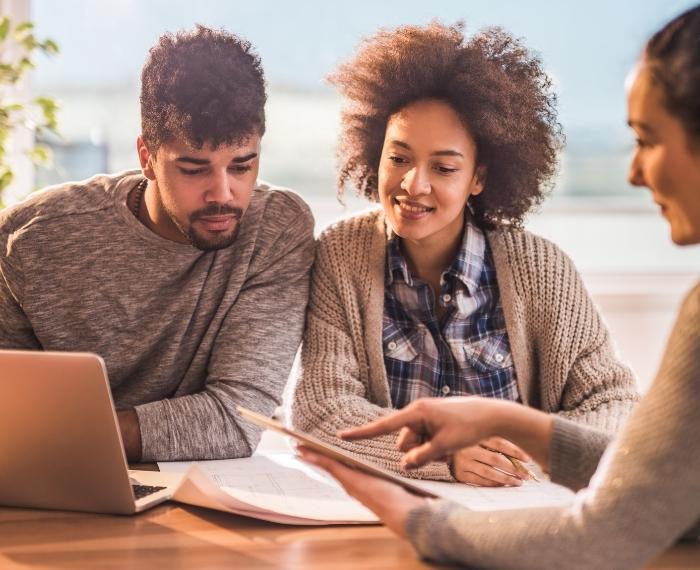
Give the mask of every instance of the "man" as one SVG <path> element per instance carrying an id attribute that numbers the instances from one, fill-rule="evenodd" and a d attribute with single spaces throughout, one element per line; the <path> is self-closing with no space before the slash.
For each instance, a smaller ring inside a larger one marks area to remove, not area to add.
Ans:
<path id="1" fill-rule="evenodd" d="M 0 348 L 87 351 L 101 355 L 106 363 L 128 460 L 139 461 L 230 458 L 251 455 L 261 433 L 236 416 L 236 403 L 269 415 L 278 404 L 301 337 L 308 291 L 308 273 L 313 257 L 313 220 L 307 205 L 296 194 L 257 183 L 261 138 L 265 129 L 265 86 L 260 60 L 247 42 L 225 32 L 198 26 L 193 31 L 163 35 L 152 49 L 143 69 L 141 99 L 142 133 L 136 141 L 141 170 L 50 188 L 0 214 Z"/>

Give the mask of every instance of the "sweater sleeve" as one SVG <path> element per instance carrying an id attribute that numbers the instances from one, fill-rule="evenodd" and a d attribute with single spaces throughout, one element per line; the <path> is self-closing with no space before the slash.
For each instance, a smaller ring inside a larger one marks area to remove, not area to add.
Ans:
<path id="1" fill-rule="evenodd" d="M 560 416 L 554 416 L 552 439 L 550 447 L 550 479 L 554 482 L 576 491 L 587 486 L 597 467 L 601 458 L 612 438 L 610 434 L 604 431 L 568 420 Z"/>
<path id="2" fill-rule="evenodd" d="M 24 274 L 19 253 L 14 246 L 11 235 L 0 227 L 0 349 L 27 349 L 34 350 L 42 348 L 35 335 L 30 321 L 22 307 Z"/>
<path id="3" fill-rule="evenodd" d="M 533 319 L 539 322 L 540 337 L 543 341 L 541 369 L 552 378 L 563 379 L 563 386 L 556 380 L 542 386 L 544 408 L 580 424 L 588 425 L 610 434 L 617 434 L 640 398 L 632 370 L 619 359 L 607 327 L 571 259 L 554 244 L 543 240 L 539 245 L 542 249 L 541 257 L 550 257 L 548 274 L 538 288 L 540 304 L 539 313 L 545 319 Z M 532 275 L 532 283 L 538 283 L 537 277 Z"/>
<path id="4" fill-rule="evenodd" d="M 222 324 L 217 336 L 208 365 L 204 389 L 200 392 L 176 398 L 159 400 L 136 407 L 141 428 L 143 461 L 248 457 L 258 444 L 262 430 L 241 419 L 235 408 L 238 404 L 269 417 L 281 402 L 281 396 L 300 342 L 303 329 L 305 308 L 308 300 L 309 274 L 314 252 L 313 219 L 305 204 L 303 212 L 297 209 L 295 217 L 266 249 L 247 278 L 232 309 Z M 280 215 L 277 211 L 265 215 Z"/>
<path id="5" fill-rule="evenodd" d="M 291 413 L 295 427 L 358 456 L 404 476 L 443 480 L 453 480 L 445 463 L 433 463 L 421 469 L 406 472 L 400 468 L 401 453 L 396 448 L 396 435 L 391 435 L 355 442 L 348 442 L 335 437 L 338 430 L 369 422 L 394 411 L 391 407 L 377 404 L 379 398 L 372 391 L 369 380 L 368 357 L 364 343 L 364 332 L 357 294 L 352 288 L 345 268 L 353 264 L 338 261 L 343 255 L 333 251 L 333 240 L 325 240 L 322 235 L 319 245 L 312 275 L 309 307 L 301 354 L 301 369 L 295 387 Z M 363 267 L 354 267 L 354 271 L 364 271 Z"/>
<path id="6" fill-rule="evenodd" d="M 700 429 L 700 392 L 697 385 L 700 372 L 700 288 L 696 288 L 685 302 L 673 331 L 658 375 L 650 391 L 636 409 L 619 437 L 606 451 L 588 488 L 580 492 L 568 507 L 485 513 L 473 512 L 445 501 L 438 501 L 410 512 L 406 532 L 422 556 L 441 561 L 454 561 L 483 568 L 608 568 L 625 569 L 638 568 L 672 544 L 697 521 L 700 513 L 700 448 L 697 444 L 697 434 Z"/>

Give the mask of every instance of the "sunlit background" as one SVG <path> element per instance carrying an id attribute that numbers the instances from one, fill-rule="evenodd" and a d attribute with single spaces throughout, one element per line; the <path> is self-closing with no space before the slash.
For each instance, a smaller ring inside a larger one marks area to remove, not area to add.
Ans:
<path id="1" fill-rule="evenodd" d="M 652 376 L 681 294 L 693 280 L 700 258 L 698 248 L 680 250 L 670 244 L 667 228 L 645 191 L 628 187 L 626 173 L 633 139 L 626 126 L 624 81 L 646 38 L 663 23 L 695 3 L 681 0 L 597 0 L 579 1 L 515 0 L 415 2 L 355 0 L 351 2 L 182 0 L 3 0 L 26 12 L 36 24 L 38 35 L 53 38 L 62 50 L 56 58 L 41 60 L 31 82 L 31 91 L 55 97 L 61 101 L 60 128 L 63 139 L 52 142 L 57 163 L 53 169 L 36 172 L 35 186 L 83 178 L 98 172 L 137 168 L 135 139 L 139 132 L 138 94 L 140 70 L 148 49 L 163 32 L 189 28 L 196 23 L 225 28 L 250 40 L 261 55 L 269 84 L 268 129 L 263 142 L 261 177 L 271 182 L 295 189 L 310 203 L 317 220 L 317 231 L 331 221 L 368 206 L 363 200 L 349 198 L 345 207 L 335 200 L 335 147 L 341 102 L 323 79 L 340 62 L 350 57 L 359 40 L 380 28 L 409 23 L 422 24 L 436 18 L 448 23 L 463 19 L 469 32 L 485 26 L 501 26 L 522 38 L 539 55 L 554 80 L 560 103 L 560 118 L 567 140 L 555 189 L 542 211 L 528 218 L 528 228 L 554 240 L 572 256 L 609 323 L 623 356 L 631 361 L 644 386 Z M 32 189 L 15 186 L 9 199 L 16 199 Z"/>

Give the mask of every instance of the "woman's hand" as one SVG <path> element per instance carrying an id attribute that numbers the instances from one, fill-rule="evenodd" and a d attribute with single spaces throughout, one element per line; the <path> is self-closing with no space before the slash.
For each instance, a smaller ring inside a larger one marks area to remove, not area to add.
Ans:
<path id="1" fill-rule="evenodd" d="M 362 426 L 341 431 L 338 435 L 342 438 L 350 440 L 369 438 L 393 432 L 402 429 L 396 443 L 399 450 L 406 452 L 402 460 L 402 468 L 409 469 L 421 466 L 431 461 L 444 460 L 463 448 L 474 445 L 493 435 L 491 421 L 494 404 L 503 403 L 496 400 L 476 397 L 456 397 L 454 398 L 431 398 L 416 400 L 401 410 Z"/>
<path id="2" fill-rule="evenodd" d="M 398 485 L 370 475 L 351 469 L 340 463 L 301 446 L 296 449 L 302 460 L 323 469 L 340 482 L 347 492 L 376 514 L 385 525 L 402 538 L 406 536 L 405 526 L 408 514 L 412 509 L 426 504 L 427 499 L 410 493 Z"/>
<path id="3" fill-rule="evenodd" d="M 478 445 L 461 449 L 453 455 L 451 463 L 451 470 L 454 477 L 459 481 L 470 484 L 489 487 L 506 486 L 521 486 L 524 476 L 504 454 L 525 462 L 530 462 L 531 458 L 517 446 L 500 437 L 492 437 L 479 443 Z"/>
<path id="4" fill-rule="evenodd" d="M 482 397 L 456 397 L 452 398 L 430 398 L 417 400 L 400 410 L 362 426 L 341 431 L 339 437 L 350 440 L 370 438 L 401 430 L 397 442 L 397 447 L 406 454 L 402 459 L 402 468 L 409 469 L 419 467 L 431 461 L 446 460 L 464 448 L 472 447 L 493 436 L 502 436 L 524 450 L 538 462 L 544 470 L 548 469 L 552 424 L 549 414 L 512 402 Z"/>

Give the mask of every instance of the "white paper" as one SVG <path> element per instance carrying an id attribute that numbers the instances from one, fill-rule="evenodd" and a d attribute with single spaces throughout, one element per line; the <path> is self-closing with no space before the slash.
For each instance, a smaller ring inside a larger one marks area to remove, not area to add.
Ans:
<path id="1" fill-rule="evenodd" d="M 257 452 L 250 458 L 227 460 L 188 462 L 159 462 L 160 470 L 167 473 L 187 473 L 173 498 L 181 502 L 286 524 L 338 524 L 379 522 L 375 515 L 346 493 L 338 483 L 326 474 L 304 463 L 291 452 Z M 474 487 L 460 483 L 410 480 L 415 484 L 442 498 L 454 501 L 472 510 L 482 511 L 561 506 L 570 502 L 575 495 L 570 490 L 547 481 L 527 481 L 520 487 L 506 487 L 496 488 Z"/>
<path id="2" fill-rule="evenodd" d="M 188 471 L 188 476 L 172 498 L 182 502 L 210 508 L 217 508 L 216 504 L 222 505 L 219 509 L 276 522 L 296 524 L 377 523 L 378 519 L 372 512 L 348 495 L 338 483 L 304 463 L 291 453 L 257 453 L 250 458 L 212 461 L 159 463 L 159 468 L 165 472 L 179 472 Z"/>
<path id="3" fill-rule="evenodd" d="M 418 485 L 445 499 L 453 501 L 475 511 L 491 511 L 547 507 L 558 507 L 570 503 L 575 495 L 572 491 L 564 487 L 544 480 L 538 481 L 526 481 L 519 487 L 479 487 L 462 484 L 433 481 L 420 481 Z"/>

